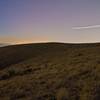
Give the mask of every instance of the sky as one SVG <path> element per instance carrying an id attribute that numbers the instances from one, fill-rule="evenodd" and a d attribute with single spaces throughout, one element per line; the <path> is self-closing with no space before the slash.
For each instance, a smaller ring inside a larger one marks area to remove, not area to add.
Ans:
<path id="1" fill-rule="evenodd" d="M 84 43 L 96 42 L 100 42 L 100 0 L 0 0 L 0 43 L 28 43 L 33 42 L 31 43 L 38 42 L 57 42 L 76 43 L 81 43 L 86 42 Z"/>

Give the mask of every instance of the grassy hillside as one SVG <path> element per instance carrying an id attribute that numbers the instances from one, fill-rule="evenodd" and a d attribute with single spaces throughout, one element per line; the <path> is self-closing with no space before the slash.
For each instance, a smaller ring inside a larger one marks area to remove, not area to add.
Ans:
<path id="1" fill-rule="evenodd" d="M 99 100 L 100 96 L 100 45 L 99 43 L 91 44 L 74 44 L 54 43 L 36 43 L 34 44 L 16 45 L 4 47 L 0 48 L 0 100 Z"/>

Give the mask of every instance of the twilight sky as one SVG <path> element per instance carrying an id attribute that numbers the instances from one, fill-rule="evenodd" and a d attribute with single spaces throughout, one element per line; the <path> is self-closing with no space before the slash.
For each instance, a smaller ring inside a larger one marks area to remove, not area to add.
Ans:
<path id="1" fill-rule="evenodd" d="M 11 43 L 19 43 L 38 42 L 65 42 L 69 43 L 84 42 L 100 42 L 100 0 L 0 0 L 0 42 L 2 43 L 6 42 Z"/>

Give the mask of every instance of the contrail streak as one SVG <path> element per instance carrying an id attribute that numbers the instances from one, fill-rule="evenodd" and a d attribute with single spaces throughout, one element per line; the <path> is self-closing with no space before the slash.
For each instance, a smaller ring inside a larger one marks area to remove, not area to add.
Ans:
<path id="1" fill-rule="evenodd" d="M 87 29 L 100 28 L 100 25 L 93 25 L 89 26 L 79 27 L 72 27 L 72 29 L 76 30 Z"/>

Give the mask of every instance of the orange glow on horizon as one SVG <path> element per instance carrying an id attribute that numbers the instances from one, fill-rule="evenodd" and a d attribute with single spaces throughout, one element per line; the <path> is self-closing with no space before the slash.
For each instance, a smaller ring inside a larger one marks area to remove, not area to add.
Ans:
<path id="1" fill-rule="evenodd" d="M 34 43 L 47 42 L 51 42 L 50 39 L 49 39 L 45 37 L 44 38 L 42 37 L 33 37 L 29 38 L 25 37 L 27 38 L 23 37 L 25 38 L 20 38 L 14 37 L 8 36 L 10 37 L 0 37 L 0 43 L 5 43 L 18 44 L 23 44 L 30 43 Z"/>

